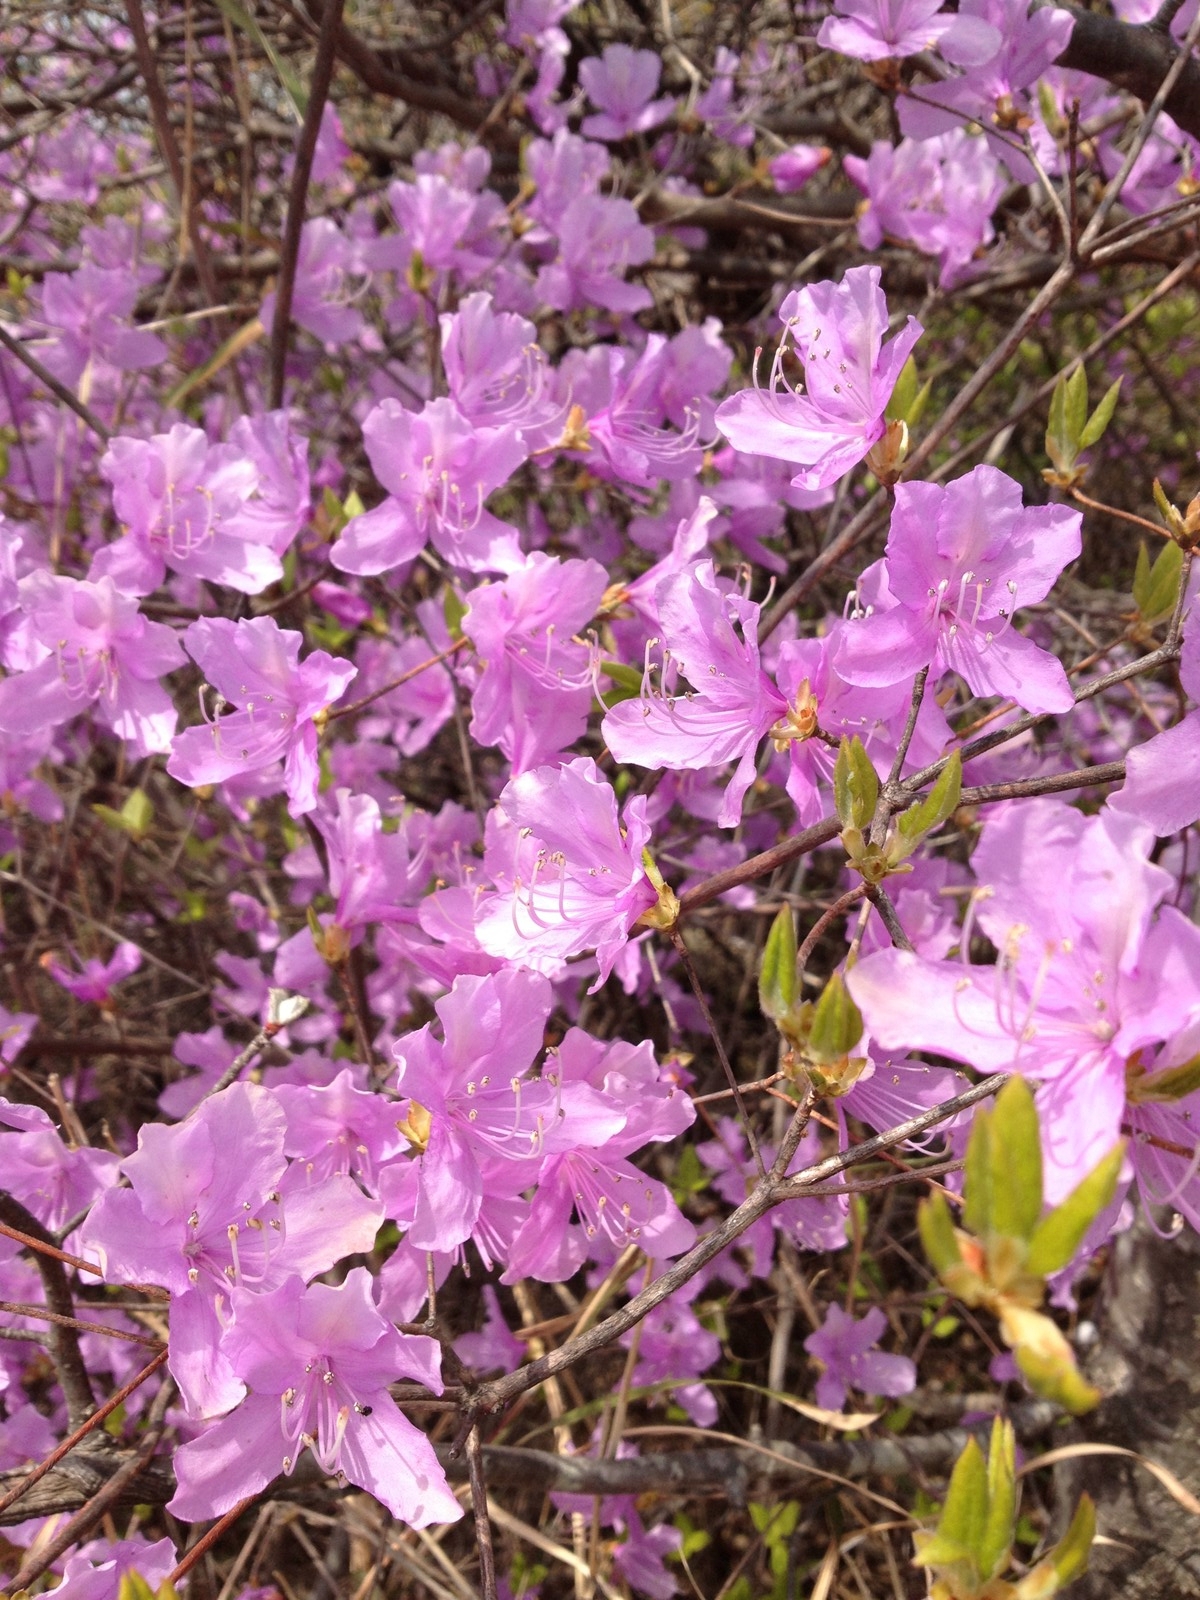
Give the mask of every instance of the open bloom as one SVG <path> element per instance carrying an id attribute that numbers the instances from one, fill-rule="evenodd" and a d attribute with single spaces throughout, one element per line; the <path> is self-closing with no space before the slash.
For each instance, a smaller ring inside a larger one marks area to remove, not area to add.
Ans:
<path id="1" fill-rule="evenodd" d="M 1200 1011 L 1200 931 L 1172 906 L 1159 904 L 1174 888 L 1173 878 L 1148 860 L 1153 836 L 1129 817 L 1108 808 L 1089 818 L 1062 802 L 1045 798 L 1007 806 L 990 820 L 972 861 L 980 882 L 973 915 L 1000 953 L 995 965 L 932 960 L 895 948 L 867 954 L 847 976 L 847 984 L 875 1043 L 883 1049 L 928 1049 L 988 1072 L 1019 1072 L 1042 1084 L 1039 1098 L 1048 1200 L 1055 1204 L 1118 1141 L 1127 1103 L 1127 1076 L 1152 1048 L 1175 1037 Z"/>
<path id="2" fill-rule="evenodd" d="M 1193 710 L 1172 727 L 1130 750 L 1126 759 L 1126 782 L 1111 802 L 1166 837 L 1200 818 L 1200 711 Z M 1193 701 L 1200 702 L 1200 616 L 1188 622 L 1178 665 L 1182 686 Z"/>
<path id="3" fill-rule="evenodd" d="M 18 583 L 18 594 L 24 617 L 20 628 L 30 655 L 39 659 L 28 669 L 0 681 L 0 730 L 17 734 L 32 733 L 67 722 L 90 709 L 139 756 L 169 750 L 176 723 L 175 707 L 158 678 L 183 664 L 182 648 L 171 629 L 141 616 L 136 599 L 118 591 L 111 577 L 88 583 L 36 570 Z"/>
<path id="4" fill-rule="evenodd" d="M 852 1387 L 865 1394 L 895 1397 L 911 1392 L 916 1383 L 916 1367 L 906 1356 L 881 1353 L 874 1348 L 887 1325 L 886 1313 L 879 1307 L 872 1307 L 862 1319 L 856 1320 L 831 1303 L 824 1325 L 804 1340 L 805 1348 L 824 1368 L 816 1386 L 817 1404 L 831 1410 L 840 1409 L 845 1402 L 847 1389 Z"/>
<path id="5" fill-rule="evenodd" d="M 542 970 L 555 973 L 568 957 L 594 948 L 604 982 L 638 919 L 655 905 L 658 897 L 642 861 L 651 834 L 644 795 L 632 798 L 619 819 L 615 793 L 589 757 L 579 757 L 560 768 L 540 767 L 511 781 L 501 793 L 498 809 L 489 819 L 486 863 L 497 889 L 482 899 L 476 914 L 475 933 L 484 952 Z"/>
<path id="6" fill-rule="evenodd" d="M 886 301 L 880 285 L 879 267 L 849 268 L 840 282 L 825 281 L 790 292 L 779 309 L 784 331 L 766 391 L 757 386 L 728 398 L 717 408 L 716 423 L 736 450 L 775 457 L 800 465 L 804 469 L 792 480 L 795 487 L 813 490 L 833 484 L 864 458 L 885 432 L 884 414 L 899 374 L 923 328 L 911 315 L 903 329 L 885 346 L 882 341 L 888 325 Z M 804 370 L 805 393 L 790 387 L 783 370 L 790 338 Z"/>
<path id="7" fill-rule="evenodd" d="M 106 1190 L 83 1226 L 83 1254 L 96 1259 L 109 1282 L 151 1282 L 171 1291 L 171 1370 L 193 1415 L 211 1415 L 235 1405 L 244 1392 L 244 1381 L 231 1365 L 222 1340 L 231 1323 L 231 1292 L 239 1288 L 265 1293 L 295 1273 L 307 1278 L 327 1269 L 345 1255 L 371 1249 L 383 1210 L 342 1173 L 309 1183 L 302 1166 L 289 1169 L 285 1154 L 286 1113 L 269 1090 L 235 1082 L 178 1125 L 144 1124 L 135 1153 L 120 1164 L 132 1187 Z"/>
<path id="8" fill-rule="evenodd" d="M 1021 486 L 994 467 L 984 465 L 945 486 L 922 482 L 898 484 L 882 575 L 892 604 L 849 625 L 843 632 L 835 665 L 845 680 L 870 687 L 896 684 L 932 664 L 935 675 L 956 670 L 976 695 L 1004 695 L 1034 714 L 1070 710 L 1075 700 L 1060 661 L 1012 627 L 1014 611 L 1044 599 L 1065 565 L 1079 554 L 1081 515 L 1063 506 L 1023 507 Z"/>
<path id="9" fill-rule="evenodd" d="M 739 594 L 719 589 L 711 559 L 665 578 L 654 593 L 663 634 L 663 686 L 655 693 L 647 683 L 642 696 L 617 703 L 604 718 L 603 734 L 617 761 L 680 769 L 704 768 L 735 760 L 739 763 L 727 788 L 717 822 L 722 827 L 735 826 L 740 819 L 743 799 L 755 775 L 755 754 L 760 739 L 789 711 L 786 700 L 759 665 L 757 631 L 759 607 Z M 670 663 L 691 687 L 684 692 L 669 692 Z"/>
<path id="10" fill-rule="evenodd" d="M 646 131 L 661 124 L 673 111 L 675 103 L 673 97 L 653 98 L 661 77 L 662 63 L 658 53 L 648 50 L 636 50 L 623 43 L 607 45 L 601 58 L 589 57 L 580 63 L 579 78 L 592 103 L 600 107 L 600 114 L 585 118 L 580 128 L 585 137 L 608 141 L 619 140 L 635 132 Z"/>
<path id="11" fill-rule="evenodd" d="M 456 1520 L 463 1514 L 428 1441 L 402 1414 L 387 1389 L 398 1378 L 410 1378 L 441 1394 L 440 1349 L 434 1339 L 401 1335 L 373 1305 L 369 1272 L 359 1266 L 336 1288 L 291 1277 L 273 1291 L 258 1295 L 235 1290 L 235 1324 L 225 1336 L 227 1356 L 251 1392 L 237 1409 L 177 1451 L 174 1464 L 179 1486 L 169 1508 L 183 1520 L 196 1521 L 220 1515 L 240 1500 L 258 1493 L 281 1472 L 290 1475 L 306 1447 L 321 1467 L 373 1494 L 398 1518 L 416 1526 Z"/>
<path id="12" fill-rule="evenodd" d="M 366 576 L 386 572 L 415 557 L 430 540 L 440 555 L 456 566 L 476 570 L 504 570 L 521 559 L 515 531 L 484 508 L 486 497 L 504 484 L 529 453 L 521 434 L 511 427 L 478 427 L 463 416 L 452 400 L 442 398 L 431 402 L 418 414 L 387 398 L 374 408 L 363 425 L 363 436 L 374 472 L 390 495 L 378 507 L 350 520 L 330 555 L 334 565 L 343 571 Z"/>
<path id="13" fill-rule="evenodd" d="M 292 814 L 298 816 L 315 809 L 319 777 L 316 717 L 343 694 L 357 668 L 318 649 L 300 663 L 301 634 L 280 628 L 270 617 L 234 621 L 205 618 L 191 624 L 184 635 L 185 646 L 223 700 L 239 709 L 184 732 L 176 738 L 167 771 L 190 786 L 221 782 L 242 773 L 258 771 L 284 760 L 281 787 L 286 789 Z"/>

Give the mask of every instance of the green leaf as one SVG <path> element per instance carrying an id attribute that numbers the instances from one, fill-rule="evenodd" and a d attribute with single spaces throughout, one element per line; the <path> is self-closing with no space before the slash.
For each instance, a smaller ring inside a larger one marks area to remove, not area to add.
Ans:
<path id="1" fill-rule="evenodd" d="M 1080 437 L 1079 446 L 1081 450 L 1086 450 L 1098 442 L 1106 430 L 1114 414 L 1123 379 L 1119 377 L 1108 389 L 1083 428 Z"/>
<path id="2" fill-rule="evenodd" d="M 707 1188 L 711 1180 L 711 1174 L 702 1164 L 692 1143 L 685 1145 L 676 1165 L 669 1185 L 677 1204 L 681 1206 L 690 1198 Z"/>
<path id="3" fill-rule="evenodd" d="M 121 1576 L 118 1588 L 118 1600 L 154 1600 L 154 1592 L 144 1577 L 135 1570 L 129 1570 Z"/>
<path id="4" fill-rule="evenodd" d="M 1045 438 L 1045 450 L 1053 466 L 1060 472 L 1068 472 L 1073 465 L 1077 454 L 1077 444 L 1073 443 L 1070 432 L 1067 413 L 1067 380 L 1060 374 L 1052 394 Z"/>
<path id="5" fill-rule="evenodd" d="M 965 1159 L 963 1193 L 964 1202 L 961 1216 L 963 1227 L 980 1237 L 987 1237 L 992 1231 L 992 1189 L 994 1165 L 992 1150 L 992 1110 L 980 1107 L 976 1109 L 969 1138 Z"/>
<path id="6" fill-rule="evenodd" d="M 1082 448 L 1082 436 L 1087 419 L 1088 384 L 1085 369 L 1081 362 L 1066 380 L 1064 418 L 1068 436 L 1075 454 Z"/>
<path id="7" fill-rule="evenodd" d="M 1112 1202 L 1125 1151 L 1125 1141 L 1120 1141 L 1059 1205 L 1038 1223 L 1032 1235 L 1025 1268 L 1031 1273 L 1043 1276 L 1059 1271 L 1072 1260 L 1093 1221 Z"/>
<path id="8" fill-rule="evenodd" d="M 137 788 L 132 791 L 119 811 L 101 804 L 94 804 L 92 809 L 105 823 L 120 830 L 139 843 L 147 837 L 153 824 L 153 805 L 143 790 Z"/>
<path id="9" fill-rule="evenodd" d="M 833 972 L 815 1006 L 809 1040 L 809 1051 L 817 1061 L 835 1061 L 845 1057 L 857 1046 L 863 1035 L 863 1019 L 848 990 L 841 973 Z"/>
<path id="10" fill-rule="evenodd" d="M 861 741 L 857 736 L 842 739 L 834 772 L 835 805 L 840 819 L 845 827 L 866 830 L 873 819 L 879 795 L 879 782 L 878 777 Z"/>
<path id="11" fill-rule="evenodd" d="M 1041 1216 L 1043 1200 L 1042 1160 L 1038 1118 L 1032 1093 L 1024 1079 L 1014 1075 L 996 1097 L 991 1120 L 991 1231 L 997 1235 L 1026 1240 L 1033 1234 Z"/>
<path id="12" fill-rule="evenodd" d="M 1011 1424 L 997 1416 L 993 1425 L 988 1456 L 988 1508 L 986 1524 L 978 1552 L 979 1567 L 982 1578 L 989 1579 L 998 1575 L 1009 1565 L 1018 1501 L 1015 1474 L 1015 1437 Z"/>
<path id="13" fill-rule="evenodd" d="M 453 585 L 448 585 L 443 594 L 443 612 L 448 631 L 453 642 L 462 637 L 462 622 L 467 610 L 466 604 Z M 640 675 L 637 686 L 640 687 Z"/>
<path id="14" fill-rule="evenodd" d="M 910 841 L 913 847 L 950 817 L 959 805 L 962 783 L 962 763 L 960 751 L 955 750 L 948 759 L 929 794 L 906 810 L 897 820 L 897 828 L 905 841 Z"/>
<path id="15" fill-rule="evenodd" d="M 1136 1079 L 1130 1084 L 1128 1096 L 1131 1103 L 1173 1103 L 1185 1097 L 1200 1087 L 1200 1054 L 1177 1066 Z"/>
<path id="16" fill-rule="evenodd" d="M 767 1017 L 776 1020 L 793 1009 L 797 994 L 797 946 L 794 917 L 790 906 L 783 906 L 774 920 L 764 947 L 759 980 L 759 995 L 761 1008 Z"/>
<path id="17" fill-rule="evenodd" d="M 1052 1550 L 1048 1557 L 1062 1588 L 1086 1571 L 1091 1546 L 1095 1537 L 1096 1519 L 1094 1502 L 1085 1493 L 1081 1498 L 1066 1534 Z"/>
<path id="18" fill-rule="evenodd" d="M 989 1506 L 988 1470 L 977 1442 L 971 1438 L 953 1468 L 937 1531 L 938 1535 L 969 1552 L 977 1567 L 986 1532 Z"/>
<path id="19" fill-rule="evenodd" d="M 1139 546 L 1133 586 L 1133 596 L 1141 620 L 1150 626 L 1171 617 L 1177 599 L 1183 560 L 1183 550 L 1173 541 L 1169 541 L 1161 547 L 1151 566 L 1145 544 Z"/>
<path id="20" fill-rule="evenodd" d="M 916 363 L 910 354 L 900 372 L 885 411 L 885 420 L 889 422 L 896 421 L 903 421 L 911 424 L 910 412 L 918 394 L 918 381 Z"/>
<path id="21" fill-rule="evenodd" d="M 927 1257 L 939 1275 L 960 1264 L 962 1259 L 949 1206 L 943 1194 L 936 1191 L 918 1205 L 918 1223 L 921 1240 Z"/>

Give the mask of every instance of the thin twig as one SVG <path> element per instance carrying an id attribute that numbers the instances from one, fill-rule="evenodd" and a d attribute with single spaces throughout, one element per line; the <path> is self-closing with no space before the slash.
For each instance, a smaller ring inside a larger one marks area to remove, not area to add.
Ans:
<path id="1" fill-rule="evenodd" d="M 345 0 L 326 0 L 317 37 L 316 53 L 303 126 L 297 142 L 277 284 L 270 352 L 270 405 L 273 410 L 283 405 L 289 335 L 298 256 L 305 217 L 306 200 L 314 156 L 333 72 L 336 46 Z"/>
<path id="2" fill-rule="evenodd" d="M 111 432 L 89 407 L 82 401 L 0 324 L 0 343 L 106 444 L 111 437 Z"/>
<path id="3" fill-rule="evenodd" d="M 467 1441 L 467 1456 L 477 1548 L 480 1565 L 480 1578 L 483 1600 L 497 1600 L 497 1582 L 495 1556 L 488 1506 L 483 1454 L 478 1425 L 471 1428 Z"/>

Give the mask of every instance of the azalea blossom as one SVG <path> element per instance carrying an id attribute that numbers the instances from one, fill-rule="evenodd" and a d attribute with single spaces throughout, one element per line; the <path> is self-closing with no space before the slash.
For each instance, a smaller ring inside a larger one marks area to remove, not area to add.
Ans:
<path id="1" fill-rule="evenodd" d="M 745 390 L 723 402 L 716 412 L 717 425 L 736 449 L 752 454 L 774 456 L 804 468 L 792 480 L 794 487 L 814 490 L 834 483 L 866 456 L 885 431 L 884 412 L 903 366 L 923 329 L 911 315 L 895 338 L 883 344 L 888 318 L 878 266 L 848 268 L 841 282 L 820 282 L 789 293 L 779 310 L 785 330 L 772 367 L 768 387 Z M 783 370 L 790 340 L 804 373 L 804 392 L 789 385 Z"/>
<path id="2" fill-rule="evenodd" d="M 202 619 L 190 625 L 183 636 L 186 647 L 224 702 L 237 708 L 230 715 L 218 715 L 176 737 L 167 771 L 190 786 L 220 782 L 284 762 L 278 787 L 286 789 L 292 814 L 300 816 L 316 807 L 318 779 L 316 718 L 343 694 L 357 668 L 318 649 L 300 663 L 301 634 L 279 628 L 272 618 L 259 617 L 232 622 L 225 619 Z"/>
<path id="3" fill-rule="evenodd" d="M 291 1475 L 302 1452 L 308 1448 L 321 1468 L 371 1493 L 398 1518 L 418 1527 L 460 1519 L 463 1509 L 450 1490 L 429 1441 L 403 1416 L 387 1389 L 399 1377 L 417 1381 L 436 1394 L 442 1393 L 439 1345 L 431 1338 L 399 1334 L 374 1306 L 367 1269 L 357 1266 L 337 1288 L 289 1277 L 276 1289 L 261 1294 L 233 1291 L 234 1324 L 223 1338 L 227 1358 L 250 1392 L 236 1410 L 178 1449 L 174 1462 L 178 1488 L 168 1508 L 187 1522 L 218 1516 L 242 1499 L 256 1494 L 281 1473 Z"/>
<path id="4" fill-rule="evenodd" d="M 1064 506 L 1024 507 L 1020 485 L 996 468 L 983 465 L 947 485 L 918 482 L 898 484 L 884 563 L 878 579 L 886 591 L 886 608 L 872 610 L 844 630 L 834 664 L 848 682 L 871 686 L 896 684 L 931 666 L 935 676 L 955 670 L 976 694 L 1006 696 L 1031 713 L 1061 712 L 1072 708 L 1075 699 L 1061 663 L 1013 627 L 1014 612 L 1044 599 L 1063 568 L 1080 553 L 1081 514 Z"/>
<path id="5" fill-rule="evenodd" d="M 593 948 L 604 982 L 637 921 L 658 902 L 658 893 L 646 873 L 643 851 L 651 836 L 644 797 L 633 797 L 619 817 L 615 794 L 589 757 L 579 757 L 559 768 L 541 767 L 507 784 L 489 821 L 485 866 L 496 888 L 479 900 L 474 930 L 484 952 L 554 973 L 568 957 Z"/>

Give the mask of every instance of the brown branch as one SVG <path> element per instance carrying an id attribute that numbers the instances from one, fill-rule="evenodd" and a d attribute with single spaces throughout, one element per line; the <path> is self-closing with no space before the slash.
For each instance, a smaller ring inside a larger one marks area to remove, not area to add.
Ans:
<path id="1" fill-rule="evenodd" d="M 474 132 L 483 126 L 490 108 L 484 103 L 466 99 L 454 91 L 407 72 L 396 70 L 343 22 L 337 32 L 336 55 L 368 89 L 382 96 L 400 100 L 412 107 L 442 114 L 460 126 Z M 515 131 L 493 124 L 487 130 L 487 139 L 497 146 L 515 151 L 519 148 L 519 138 Z M 309 11 L 323 21 L 327 6 L 335 0 L 309 0 Z M 427 73 L 427 65 L 414 63 L 416 72 Z"/>
<path id="2" fill-rule="evenodd" d="M 10 1228 L 17 1230 L 42 1247 L 31 1251 L 33 1262 L 39 1274 L 48 1309 L 57 1315 L 47 1334 L 48 1348 L 66 1404 L 69 1425 L 75 1430 L 95 1413 L 96 1405 L 90 1379 L 80 1348 L 78 1333 L 70 1324 L 74 1316 L 74 1301 L 66 1272 L 53 1238 L 38 1220 L 18 1201 L 5 1191 L 0 1191 L 0 1219 Z"/>
<path id="3" fill-rule="evenodd" d="M 270 348 L 270 407 L 276 410 L 283 405 L 286 361 L 297 263 L 313 161 L 332 77 L 336 43 L 345 0 L 328 0 L 321 20 L 305 118 L 296 149 L 281 253 Z"/>
<path id="4" fill-rule="evenodd" d="M 789 1177 L 784 1175 L 795 1149 L 786 1137 L 771 1172 L 755 1186 L 745 1202 L 658 1278 L 614 1313 L 583 1334 L 501 1378 L 479 1385 L 465 1401 L 464 1410 L 470 1426 L 480 1414 L 499 1410 L 520 1395 L 620 1337 L 738 1239 L 756 1221 L 783 1200 L 801 1197 L 811 1188 L 903 1142 L 995 1094 L 1008 1081 L 1006 1075 L 993 1075 L 951 1100 Z"/>
<path id="5" fill-rule="evenodd" d="M 1079 70 L 1127 91 L 1148 105 L 1154 98 L 1180 51 L 1167 29 L 1154 23 L 1132 24 L 1058 0 L 1042 0 L 1046 4 L 1052 3 L 1075 17 L 1075 25 L 1068 45 L 1054 64 L 1061 68 Z M 1162 107 L 1184 132 L 1200 138 L 1200 63 L 1194 57 L 1186 63 Z"/>
<path id="6" fill-rule="evenodd" d="M 720 1447 L 654 1453 L 625 1459 L 597 1459 L 581 1455 L 563 1456 L 532 1449 L 494 1445 L 482 1446 L 483 1465 L 491 1482 L 543 1492 L 613 1495 L 708 1493 L 743 1500 L 753 1485 L 787 1483 L 812 1472 L 855 1478 L 912 1476 L 916 1472 L 944 1473 L 952 1466 L 976 1430 L 956 1426 L 927 1435 L 797 1442 L 771 1440 L 764 1449 Z M 1061 1415 L 1060 1408 L 1047 1401 L 1028 1401 L 1015 1406 L 1011 1417 L 1019 1438 L 1028 1443 L 1046 1432 Z M 435 1447 L 450 1480 L 462 1482 L 469 1477 L 469 1462 L 454 1456 L 445 1445 Z M 991 1427 L 991 1418 L 977 1424 L 980 1431 Z"/>

